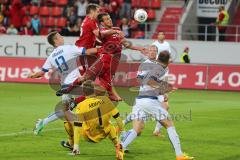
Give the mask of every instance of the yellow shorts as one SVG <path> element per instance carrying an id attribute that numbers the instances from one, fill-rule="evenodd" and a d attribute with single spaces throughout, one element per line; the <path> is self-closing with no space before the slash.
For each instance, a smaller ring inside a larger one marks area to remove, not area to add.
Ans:
<path id="1" fill-rule="evenodd" d="M 99 134 L 90 133 L 89 131 L 85 130 L 83 131 L 82 135 L 86 141 L 97 143 L 104 139 L 108 137 L 113 141 L 113 140 L 117 139 L 117 135 L 116 128 L 112 125 L 109 126 L 105 129 L 99 132 L 97 133 Z"/>

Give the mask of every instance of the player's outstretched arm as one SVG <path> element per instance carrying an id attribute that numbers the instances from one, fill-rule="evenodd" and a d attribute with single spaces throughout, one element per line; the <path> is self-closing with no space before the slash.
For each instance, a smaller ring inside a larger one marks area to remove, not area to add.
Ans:
<path id="1" fill-rule="evenodd" d="M 103 38 L 104 38 L 111 35 L 119 33 L 119 32 L 120 31 L 116 30 L 111 29 L 111 30 L 104 31 L 94 30 L 93 32 L 96 37 L 100 39 Z"/>
<path id="2" fill-rule="evenodd" d="M 145 54 L 147 49 L 143 47 L 131 45 L 133 44 L 131 43 L 124 38 L 121 43 L 122 43 L 122 45 L 126 48 L 133 50 L 135 50 L 139 51 L 144 54 Z"/>
<path id="3" fill-rule="evenodd" d="M 98 49 L 96 48 L 91 48 L 86 50 L 86 55 L 93 55 L 97 53 L 98 51 Z"/>
<path id="4" fill-rule="evenodd" d="M 45 72 L 44 71 L 40 71 L 38 72 L 30 73 L 28 76 L 28 78 L 39 78 L 44 76 Z"/>

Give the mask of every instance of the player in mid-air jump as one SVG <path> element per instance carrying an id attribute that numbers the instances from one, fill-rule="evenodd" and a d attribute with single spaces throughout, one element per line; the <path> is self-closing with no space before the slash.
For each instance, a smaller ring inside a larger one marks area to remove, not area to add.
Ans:
<path id="1" fill-rule="evenodd" d="M 105 38 L 114 34 L 122 34 L 122 32 L 120 30 L 112 28 L 107 30 L 100 30 L 98 24 L 97 18 L 99 14 L 99 12 L 100 6 L 96 4 L 89 4 L 86 9 L 86 14 L 87 14 L 81 26 L 80 32 L 80 36 L 78 40 L 76 41 L 75 45 L 81 47 L 85 47 L 86 49 L 96 47 L 98 41 L 99 45 L 101 43 L 100 41 Z M 80 69 L 81 74 L 83 75 L 90 66 L 95 62 L 98 57 L 98 55 L 93 55 L 91 56 L 82 56 L 80 57 L 80 61 L 82 68 L 83 69 Z M 116 92 L 112 92 L 110 96 L 110 99 L 115 100 L 120 100 L 118 94 L 117 96 Z"/>
<path id="2" fill-rule="evenodd" d="M 143 53 L 145 52 L 145 48 L 141 47 L 134 46 L 127 42 L 125 38 L 124 38 L 121 33 L 122 32 L 106 36 L 102 39 L 101 37 L 102 45 L 99 49 L 97 54 L 99 57 L 90 68 L 88 68 L 86 72 L 83 76 L 78 78 L 71 86 L 63 89 L 59 92 L 65 93 L 69 93 L 75 86 L 80 85 L 85 81 L 89 79 L 94 80 L 98 77 L 100 81 L 100 85 L 107 90 L 110 98 L 112 100 L 118 101 L 122 99 L 118 95 L 118 94 L 113 92 L 111 82 L 119 63 L 121 57 L 122 47 L 123 46 L 129 49 L 141 51 Z M 113 24 L 111 19 L 108 13 L 102 13 L 98 15 L 98 20 L 100 24 L 101 28 L 100 29 L 101 32 L 107 32 L 113 30 L 120 30 L 119 28 L 113 27 Z"/>

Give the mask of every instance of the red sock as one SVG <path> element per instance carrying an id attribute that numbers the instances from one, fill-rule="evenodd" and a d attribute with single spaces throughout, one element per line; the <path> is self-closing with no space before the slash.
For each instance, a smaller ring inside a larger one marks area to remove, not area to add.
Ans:
<path id="1" fill-rule="evenodd" d="M 85 100 L 87 98 L 84 96 L 80 96 L 76 98 L 75 97 L 74 102 L 77 104 Z"/>

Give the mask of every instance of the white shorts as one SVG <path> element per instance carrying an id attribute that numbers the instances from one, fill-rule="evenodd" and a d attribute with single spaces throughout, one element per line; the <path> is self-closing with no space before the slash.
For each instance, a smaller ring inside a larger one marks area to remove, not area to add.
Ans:
<path id="1" fill-rule="evenodd" d="M 162 107 L 160 101 L 159 103 L 158 99 L 144 98 L 136 98 L 135 104 L 133 107 L 131 117 L 132 120 L 142 120 L 146 121 L 150 118 L 154 118 L 157 122 L 158 121 L 169 118 L 169 113 Z"/>

